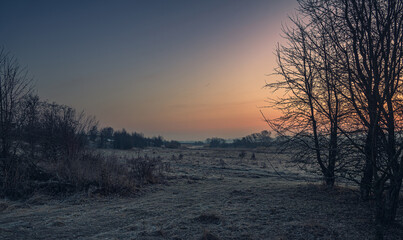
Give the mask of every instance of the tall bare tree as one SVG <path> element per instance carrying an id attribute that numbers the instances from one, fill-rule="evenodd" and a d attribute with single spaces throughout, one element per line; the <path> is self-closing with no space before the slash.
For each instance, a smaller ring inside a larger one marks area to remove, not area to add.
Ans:
<path id="1" fill-rule="evenodd" d="M 0 50 L 0 139 L 1 143 L 0 148 L 0 154 L 2 158 L 6 158 L 10 154 L 10 150 L 15 139 L 15 130 L 19 108 L 19 106 L 24 97 L 29 94 L 32 88 L 31 82 L 32 84 L 31 78 L 29 78 L 25 69 L 21 67 L 16 59 L 4 50 L 2 47 Z"/>
<path id="2" fill-rule="evenodd" d="M 375 221 L 379 227 L 392 223 L 396 216 L 403 175 L 403 142 L 402 101 L 403 87 L 401 81 L 403 73 L 403 1 L 395 0 L 384 0 L 380 1 L 370 0 L 300 0 L 299 13 L 306 23 L 302 24 L 304 29 L 309 28 L 319 29 L 325 35 L 326 43 L 314 34 L 308 33 L 312 42 L 311 49 L 316 51 L 319 46 L 324 46 L 325 51 L 319 51 L 321 58 L 312 58 L 313 62 L 318 62 L 329 70 L 332 76 L 336 76 L 329 86 L 333 89 L 342 100 L 342 104 L 340 110 L 345 112 L 341 115 L 348 119 L 335 127 L 362 155 L 362 165 L 355 165 L 361 168 L 362 175 L 360 183 L 361 195 L 364 200 L 374 196 L 376 203 Z M 314 90 L 314 95 L 307 92 L 296 92 L 296 96 L 317 96 L 321 89 L 327 89 L 322 87 Z M 304 66 L 291 62 L 299 71 L 290 74 L 309 73 Z M 306 53 L 305 46 L 296 45 L 295 52 Z M 326 109 L 321 107 L 316 109 L 318 114 L 329 112 L 331 108 Z M 382 227 L 378 231 L 378 236 L 382 236 Z M 290 86 L 291 91 L 295 91 L 295 86 Z M 326 61 L 325 57 L 331 61 Z"/>
<path id="3" fill-rule="evenodd" d="M 285 94 L 281 97 L 272 101 L 276 107 L 282 110 L 284 115 L 278 119 L 268 121 L 272 128 L 280 134 L 293 134 L 292 143 L 302 146 L 302 150 L 295 155 L 299 162 L 308 163 L 312 157 L 317 160 L 313 163 L 318 166 L 328 187 L 334 186 L 336 168 L 339 157 L 339 146 L 340 142 L 338 128 L 343 115 L 342 108 L 342 102 L 338 88 L 338 73 L 332 66 L 333 57 L 329 37 L 325 32 L 309 25 L 300 19 L 292 18 L 294 28 L 284 28 L 285 39 L 289 41 L 287 45 L 278 46 L 277 51 L 278 67 L 276 71 L 283 79 L 265 86 L 276 90 L 284 90 Z"/>
<path id="4" fill-rule="evenodd" d="M 19 129 L 21 121 L 21 103 L 24 98 L 31 90 L 31 80 L 27 75 L 27 71 L 21 67 L 16 59 L 4 50 L 4 48 L 0 48 L 0 194 L 4 193 L 8 195 L 13 195 L 19 187 L 17 183 L 25 180 L 24 171 L 20 167 L 22 162 L 21 158 L 15 157 L 18 149 L 19 139 L 20 132 Z"/>

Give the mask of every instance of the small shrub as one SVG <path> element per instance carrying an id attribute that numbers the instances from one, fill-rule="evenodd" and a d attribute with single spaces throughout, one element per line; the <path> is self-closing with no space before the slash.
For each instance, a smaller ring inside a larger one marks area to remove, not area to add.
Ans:
<path id="1" fill-rule="evenodd" d="M 225 168 L 226 164 L 227 165 L 225 161 L 222 159 L 221 160 L 220 158 L 219 163 L 221 167 L 221 168 Z"/>
<path id="2" fill-rule="evenodd" d="M 163 164 L 160 160 L 153 158 L 154 159 L 144 158 L 139 158 L 135 159 L 132 159 L 128 161 L 130 172 L 131 177 L 135 179 L 136 179 L 138 184 L 141 185 L 149 183 L 157 183 L 161 181 L 162 177 L 162 173 L 165 169 Z"/>
<path id="3" fill-rule="evenodd" d="M 245 151 L 241 151 L 241 153 L 239 153 L 239 157 L 242 159 L 246 157 L 246 152 Z"/>
<path id="4" fill-rule="evenodd" d="M 256 160 L 256 157 L 254 152 L 251 157 L 251 160 Z"/>

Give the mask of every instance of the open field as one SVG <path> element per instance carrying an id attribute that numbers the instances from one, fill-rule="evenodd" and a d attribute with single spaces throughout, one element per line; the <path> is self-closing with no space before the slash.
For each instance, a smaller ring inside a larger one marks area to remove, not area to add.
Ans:
<path id="1" fill-rule="evenodd" d="M 371 203 L 361 203 L 354 189 L 343 185 L 331 190 L 325 189 L 318 178 L 304 174 L 296 169 L 286 168 L 287 156 L 275 155 L 254 151 L 247 151 L 243 160 L 239 156 L 241 150 L 181 149 L 147 149 L 140 152 L 132 151 L 122 151 L 117 153 L 124 159 L 127 155 L 146 155 L 152 157 L 160 157 L 170 165 L 162 184 L 149 185 L 142 189 L 133 198 L 113 196 L 105 197 L 83 193 L 65 197 L 50 197 L 42 195 L 36 195 L 25 201 L 0 200 L 0 239 L 13 239 L 373 239 L 374 228 Z M 403 239 L 403 210 L 400 206 L 397 224 L 391 230 L 385 239 Z M 257 159 L 250 159 L 254 152 Z M 110 151 L 106 154 L 116 154 Z"/>

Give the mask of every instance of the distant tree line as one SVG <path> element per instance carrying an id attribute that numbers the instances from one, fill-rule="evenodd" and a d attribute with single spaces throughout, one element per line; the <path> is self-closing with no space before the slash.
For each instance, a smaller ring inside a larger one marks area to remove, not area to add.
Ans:
<path id="1" fill-rule="evenodd" d="M 125 189 L 135 189 L 137 177 L 146 174 L 150 176 L 157 163 L 152 159 L 145 159 L 133 162 L 133 167 L 138 170 L 140 163 L 150 171 L 127 172 L 127 169 L 122 166 L 118 167 L 109 167 L 118 163 L 109 160 L 104 156 L 86 152 L 90 145 L 100 148 L 106 148 L 123 149 L 165 146 L 175 148 L 180 147 L 180 143 L 175 141 L 165 141 L 161 136 L 149 138 L 140 133 L 129 133 L 125 130 L 115 131 L 110 127 L 104 128 L 98 131 L 98 123 L 94 117 L 88 116 L 83 112 L 79 112 L 72 107 L 42 100 L 35 94 L 35 89 L 26 69 L 20 66 L 17 60 L 3 48 L 0 48 L 0 197 L 5 196 L 17 198 L 28 196 L 39 189 L 52 189 L 56 191 L 67 191 L 67 189 L 84 189 L 93 184 L 98 188 L 107 189 L 117 189 L 125 183 L 130 183 Z M 123 173 L 128 179 L 127 181 L 121 179 Z"/>
<path id="2" fill-rule="evenodd" d="M 93 126 L 88 133 L 88 138 L 91 145 L 97 148 L 104 148 L 123 149 L 125 150 L 133 148 L 158 147 L 166 146 L 170 146 L 173 144 L 169 141 L 166 141 L 160 136 L 150 138 L 146 137 L 141 133 L 133 132 L 129 133 L 124 129 L 116 131 L 111 127 L 102 128 L 98 130 L 97 126 Z M 173 146 L 177 148 L 180 147 L 180 143 L 178 146 Z"/>
<path id="3" fill-rule="evenodd" d="M 209 138 L 205 141 L 208 147 L 215 148 L 232 148 L 230 147 L 239 148 L 249 148 L 264 147 L 268 147 L 273 143 L 273 139 L 271 136 L 271 132 L 265 130 L 259 133 L 254 133 L 238 139 L 235 139 L 231 142 L 227 142 L 225 139 L 221 138 L 213 137 L 215 138 Z"/>

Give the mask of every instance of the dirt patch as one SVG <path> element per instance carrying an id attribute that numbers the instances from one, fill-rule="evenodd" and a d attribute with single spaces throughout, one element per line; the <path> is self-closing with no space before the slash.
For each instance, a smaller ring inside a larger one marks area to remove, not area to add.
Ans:
<path id="1" fill-rule="evenodd" d="M 201 236 L 201 240 L 220 240 L 220 238 L 211 233 L 206 230 L 205 230 L 202 237 Z"/>
<path id="2" fill-rule="evenodd" d="M 194 219 L 196 221 L 205 224 L 219 224 L 221 221 L 221 217 L 214 213 L 203 213 L 198 217 Z"/>

